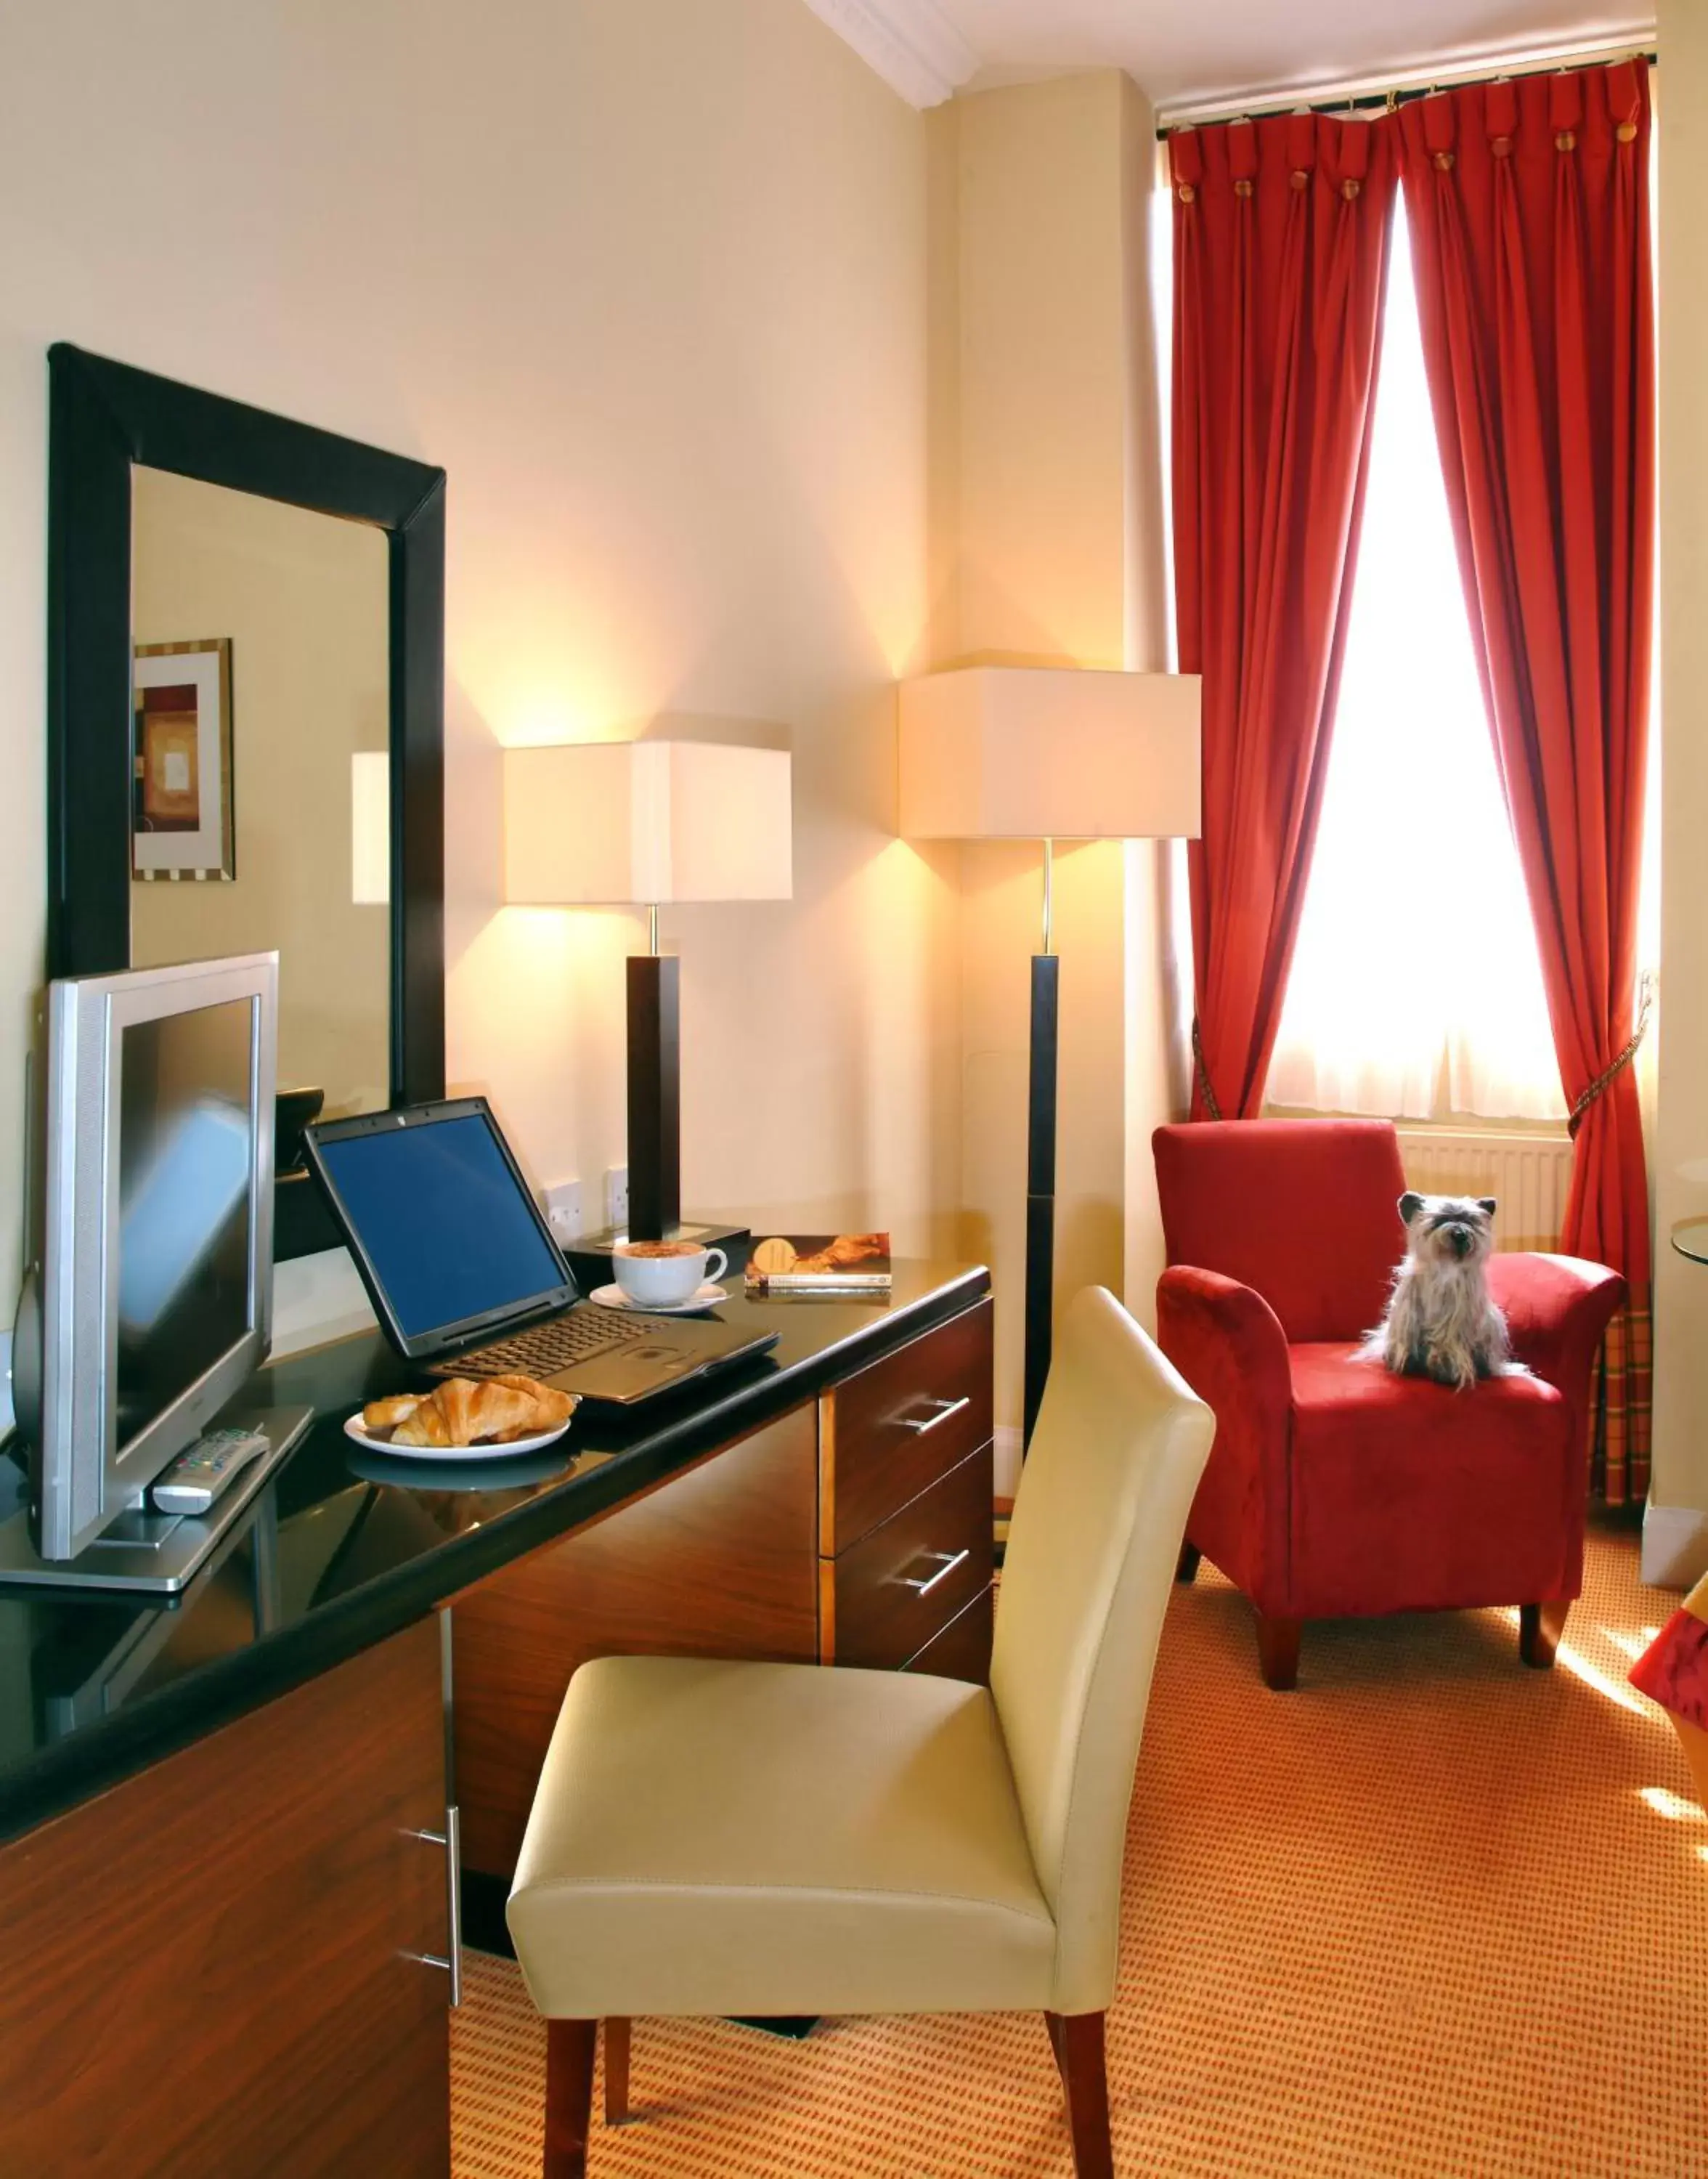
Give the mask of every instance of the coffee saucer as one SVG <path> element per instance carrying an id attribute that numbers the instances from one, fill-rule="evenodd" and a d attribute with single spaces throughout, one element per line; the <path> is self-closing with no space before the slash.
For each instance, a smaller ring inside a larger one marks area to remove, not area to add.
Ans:
<path id="1" fill-rule="evenodd" d="M 726 1287 L 714 1282 L 706 1282 L 687 1299 L 675 1304 L 634 1302 L 615 1282 L 593 1291 L 587 1298 L 599 1305 L 646 1315 L 663 1315 L 703 1312 L 730 1298 Z"/>

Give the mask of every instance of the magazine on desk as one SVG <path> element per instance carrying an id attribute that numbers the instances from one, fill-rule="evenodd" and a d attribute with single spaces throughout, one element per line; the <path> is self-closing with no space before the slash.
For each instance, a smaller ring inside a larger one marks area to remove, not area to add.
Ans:
<path id="1" fill-rule="evenodd" d="M 890 1237 L 887 1232 L 774 1236 L 754 1241 L 745 1277 L 748 1293 L 769 1297 L 844 1295 L 867 1298 L 888 1295 L 892 1287 Z"/>

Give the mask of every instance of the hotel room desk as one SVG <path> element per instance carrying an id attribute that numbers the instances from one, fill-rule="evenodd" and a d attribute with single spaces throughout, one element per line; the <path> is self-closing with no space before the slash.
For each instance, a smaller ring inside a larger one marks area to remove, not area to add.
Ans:
<path id="1" fill-rule="evenodd" d="M 342 1434 L 344 1415 L 410 1375 L 375 1336 L 343 1341 L 274 1366 L 274 1397 L 315 1405 L 316 1424 L 216 1563 L 172 1606 L 0 1590 L 0 1914 L 8 1970 L 0 1988 L 0 2174 L 332 2174 L 408 2179 L 448 2171 L 448 1979 L 422 1959 L 448 1950 L 444 1848 L 430 1842 L 452 1800 L 462 1809 L 464 1871 L 506 1878 L 563 1685 L 583 1658 L 609 1650 L 778 1657 L 984 1675 L 990 1642 L 991 1367 L 989 1281 L 984 1271 L 901 1264 L 889 1302 L 729 1303 L 780 1331 L 773 1353 L 627 1417 L 583 1408 L 559 1446 L 484 1475 L 364 1457 Z"/>

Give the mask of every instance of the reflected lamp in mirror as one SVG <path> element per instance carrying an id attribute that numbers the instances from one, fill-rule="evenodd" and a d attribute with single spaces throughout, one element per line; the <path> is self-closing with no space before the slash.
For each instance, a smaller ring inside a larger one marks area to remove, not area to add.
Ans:
<path id="1" fill-rule="evenodd" d="M 353 904 L 388 906 L 391 899 L 391 810 L 389 752 L 382 751 L 354 752 L 351 759 L 352 870 L 352 900 Z"/>
<path id="2" fill-rule="evenodd" d="M 681 1224 L 679 962 L 658 950 L 658 908 L 670 903 L 780 900 L 792 897 L 791 760 L 786 750 L 712 743 L 646 739 L 567 745 L 512 747 L 505 751 L 505 897 L 511 905 L 639 905 L 649 910 L 649 952 L 631 957 L 627 965 L 627 1142 L 630 1235 L 638 1239 L 669 1238 Z"/>
<path id="3" fill-rule="evenodd" d="M 899 695 L 899 831 L 908 839 L 1036 839 L 1043 841 L 1042 948 L 1032 959 L 1023 1414 L 1023 1443 L 1029 1441 L 1048 1371 L 1052 1339 L 1059 974 L 1052 930 L 1053 848 L 1059 839 L 1197 837 L 1201 829 L 1200 678 L 1195 676 L 1045 667 L 977 666 L 905 680 Z"/>

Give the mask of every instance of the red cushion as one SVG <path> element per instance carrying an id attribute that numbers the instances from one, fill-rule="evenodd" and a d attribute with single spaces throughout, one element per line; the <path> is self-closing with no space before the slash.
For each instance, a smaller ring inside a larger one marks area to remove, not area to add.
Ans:
<path id="1" fill-rule="evenodd" d="M 1287 1120 L 1200 1123 L 1159 1128 L 1153 1142 L 1168 1262 L 1212 1270 L 1256 1290 L 1275 1311 L 1289 1342 L 1356 1339 L 1379 1320 L 1405 1243 L 1397 1202 L 1405 1185 L 1395 1129 L 1389 1122 Z"/>
<path id="2" fill-rule="evenodd" d="M 1580 1580 L 1583 1478 L 1575 1457 L 1571 1404 L 1554 1387 L 1530 1376 L 1494 1377 L 1461 1392 L 1355 1358 L 1353 1345 L 1339 1342 L 1295 1345 L 1289 1352 L 1294 1398 L 1290 1515 L 1291 1610 L 1304 1618 L 1536 1601 L 1577 1593 Z"/>

